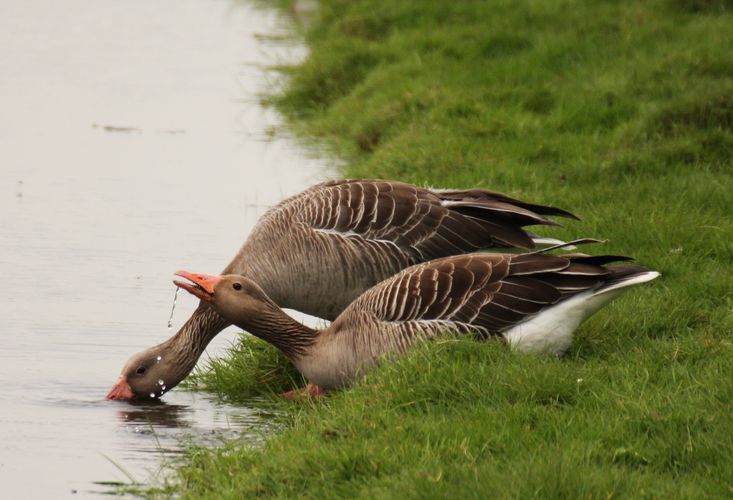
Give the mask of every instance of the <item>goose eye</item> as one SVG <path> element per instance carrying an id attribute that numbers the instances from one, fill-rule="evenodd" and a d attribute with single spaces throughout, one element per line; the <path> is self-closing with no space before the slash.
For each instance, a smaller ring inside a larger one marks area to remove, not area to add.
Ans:
<path id="1" fill-rule="evenodd" d="M 234 289 L 238 291 L 242 289 L 242 287 L 241 283 L 235 282 L 232 286 Z"/>
<path id="2" fill-rule="evenodd" d="M 146 372 L 146 368 L 141 366 L 136 371 L 137 374 L 141 375 L 145 373 Z"/>

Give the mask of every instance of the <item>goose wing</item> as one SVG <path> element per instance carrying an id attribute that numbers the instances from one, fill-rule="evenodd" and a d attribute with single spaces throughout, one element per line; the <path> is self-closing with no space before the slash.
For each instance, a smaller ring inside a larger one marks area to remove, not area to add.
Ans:
<path id="1" fill-rule="evenodd" d="M 370 342 L 396 343 L 404 348 L 414 339 L 432 337 L 443 331 L 450 330 L 462 332 L 474 330 L 485 336 L 496 335 L 526 320 L 544 309 L 574 294 L 608 285 L 622 276 L 645 269 L 638 266 L 616 266 L 608 268 L 602 264 L 617 260 L 629 260 L 622 256 L 575 256 L 567 257 L 539 254 L 470 254 L 444 258 L 413 266 L 380 283 L 360 296 L 344 313 L 345 318 L 368 318 L 371 328 L 361 330 L 371 337 Z"/>
<path id="2" fill-rule="evenodd" d="M 284 206 L 294 220 L 316 231 L 340 237 L 351 237 L 388 242 L 412 256 L 415 262 L 492 247 L 535 247 L 532 237 L 521 227 L 532 224 L 558 225 L 545 215 L 575 217 L 570 213 L 560 209 L 522 202 L 502 194 L 479 189 L 469 190 L 434 191 L 399 182 L 379 180 L 338 180 L 317 185 L 286 201 Z"/>

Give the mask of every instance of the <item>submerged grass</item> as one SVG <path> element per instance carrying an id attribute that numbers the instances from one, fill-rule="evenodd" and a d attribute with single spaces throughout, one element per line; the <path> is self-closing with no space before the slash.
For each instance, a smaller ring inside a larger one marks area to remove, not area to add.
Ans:
<path id="1" fill-rule="evenodd" d="M 733 495 L 733 266 L 733 3 L 724 0 L 590 1 L 430 1 L 323 0 L 305 35 L 312 52 L 302 64 L 286 69 L 289 86 L 272 100 L 301 134 L 327 144 L 335 156 L 346 160 L 345 175 L 389 178 L 446 187 L 480 186 L 573 210 L 584 220 L 542 233 L 565 238 L 584 236 L 610 238 L 610 243 L 593 251 L 633 255 L 639 262 L 662 272 L 662 279 L 636 289 L 597 315 L 580 330 L 571 351 L 561 359 L 543 359 L 511 353 L 501 344 L 448 339 L 422 346 L 398 362 L 386 364 L 354 387 L 317 402 L 279 403 L 287 413 L 288 428 L 256 451 L 237 441 L 219 449 L 195 449 L 177 474 L 174 489 L 184 497 L 238 498 L 251 496 L 280 497 L 720 497 Z M 197 376 L 200 383 L 233 399 L 256 396 L 269 398 L 299 382 L 297 376 L 271 348 L 246 339 L 231 355 Z"/>
<path id="2" fill-rule="evenodd" d="M 277 400 L 278 395 L 296 386 L 305 385 L 304 379 L 290 362 L 276 349 L 269 344 L 250 335 L 241 335 L 237 342 L 228 349 L 228 356 L 223 358 L 213 358 L 207 361 L 202 369 L 198 369 L 186 379 L 184 386 L 189 389 L 207 390 L 217 393 L 221 398 L 233 403 L 250 402 L 255 399 L 262 401 Z"/>

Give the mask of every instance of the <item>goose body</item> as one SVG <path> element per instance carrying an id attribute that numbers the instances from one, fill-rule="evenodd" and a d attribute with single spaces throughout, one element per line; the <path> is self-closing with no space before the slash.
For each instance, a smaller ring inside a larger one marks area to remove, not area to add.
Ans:
<path id="1" fill-rule="evenodd" d="M 177 274 L 188 279 L 193 285 L 177 280 L 177 284 L 210 304 L 223 318 L 278 347 L 311 383 L 326 389 L 346 386 L 388 355 L 403 353 L 416 343 L 446 332 L 465 333 L 474 332 L 484 338 L 496 336 L 505 340 L 515 349 L 531 353 L 560 355 L 569 347 L 574 331 L 589 317 L 629 287 L 657 278 L 658 273 L 636 265 L 605 266 L 610 262 L 628 258 L 609 256 L 558 256 L 538 254 L 497 254 L 476 253 L 438 259 L 410 267 L 364 292 L 328 327 L 322 330 L 314 330 L 298 323 L 284 313 L 253 280 L 238 275 L 208 276 L 181 271 Z"/>
<path id="2" fill-rule="evenodd" d="M 283 201 L 263 215 L 235 257 L 224 269 L 223 274 L 239 274 L 252 277 L 278 305 L 333 320 L 363 292 L 379 282 L 412 265 L 432 259 L 488 248 L 533 248 L 535 243 L 548 241 L 526 232 L 523 227 L 529 225 L 557 225 L 548 216 L 576 217 L 564 210 L 517 200 L 503 194 L 480 189 L 462 190 L 431 190 L 404 183 L 379 180 L 338 180 L 316 185 Z M 161 395 L 157 380 L 166 380 L 166 390 L 173 388 L 191 371 L 210 340 L 230 323 L 203 302 L 173 337 L 132 357 L 123 368 L 119 381 L 107 396 L 111 399 L 148 398 L 150 394 Z"/>
<path id="3" fill-rule="evenodd" d="M 534 248 L 536 242 L 558 242 L 531 235 L 521 227 L 533 224 L 558 225 L 545 216 L 575 217 L 568 212 L 556 208 L 526 203 L 499 193 L 483 190 L 431 190 L 400 182 L 373 180 L 341 180 L 320 184 L 281 202 L 262 217 L 236 257 L 223 272 L 252 276 L 277 304 L 332 321 L 365 290 L 411 265 L 437 258 L 489 248 Z"/>

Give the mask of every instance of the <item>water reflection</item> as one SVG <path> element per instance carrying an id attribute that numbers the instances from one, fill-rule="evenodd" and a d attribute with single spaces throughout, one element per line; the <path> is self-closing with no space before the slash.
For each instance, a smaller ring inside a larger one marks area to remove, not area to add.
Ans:
<path id="1" fill-rule="evenodd" d="M 143 403 L 127 403 L 137 408 L 133 410 L 122 410 L 117 412 L 117 417 L 120 422 L 130 426 L 142 425 L 146 427 L 157 426 L 161 426 L 169 428 L 190 428 L 191 424 L 190 420 L 192 415 L 192 410 L 188 407 L 184 405 L 166 404 L 162 399 Z"/>
<path id="2" fill-rule="evenodd" d="M 154 452 L 166 455 L 181 453 L 181 439 L 199 444 L 217 445 L 230 438 L 244 439 L 251 445 L 256 446 L 276 429 L 277 415 L 270 410 L 252 406 L 234 406 L 219 401 L 213 396 L 179 390 L 165 396 L 173 401 L 157 400 L 138 402 L 112 402 L 121 407 L 115 414 L 117 423 L 129 433 L 152 438 L 141 447 L 140 442 L 130 443 L 137 452 Z"/>
<path id="3" fill-rule="evenodd" d="M 324 177 L 321 162 L 308 158 L 289 141 L 269 137 L 267 130 L 279 123 L 275 114 L 258 106 L 254 96 L 263 90 L 263 65 L 287 59 L 292 49 L 282 44 L 274 51 L 256 40 L 254 34 L 289 29 L 273 11 L 227 0 L 129 0 L 125 2 L 26 0 L 22 2 L 0 2 L 0 212 L 0 264 L 7 287 L 0 289 L 4 332 L 0 344 L 0 476 L 4 498 L 57 498 L 69 495 L 84 496 L 96 481 L 143 481 L 159 473 L 161 458 L 181 452 L 181 438 L 212 444 L 236 435 L 256 444 L 271 429 L 272 416 L 257 409 L 224 404 L 204 394 L 176 390 L 166 394 L 161 402 L 138 405 L 102 400 L 130 355 L 169 337 L 166 322 L 171 305 L 171 272 L 184 267 L 217 272 L 227 264 L 266 207 Z M 194 309 L 196 301 L 178 301 L 172 328 L 178 328 Z M 217 337 L 208 352 L 215 357 L 237 334 L 230 331 Z"/>

